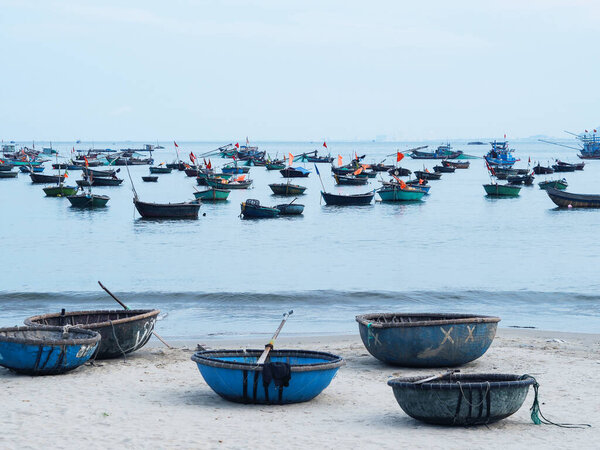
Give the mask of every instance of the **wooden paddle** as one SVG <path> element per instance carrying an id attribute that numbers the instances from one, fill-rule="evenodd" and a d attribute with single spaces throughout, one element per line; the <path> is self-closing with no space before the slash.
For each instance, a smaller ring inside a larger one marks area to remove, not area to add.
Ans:
<path id="1" fill-rule="evenodd" d="M 290 312 L 284 313 L 282 321 L 269 342 L 265 347 L 265 349 L 258 360 L 256 364 L 264 364 L 270 352 L 273 348 L 274 342 L 278 336 L 288 317 L 293 314 L 293 310 L 288 311 Z"/>
<path id="2" fill-rule="evenodd" d="M 426 378 L 413 382 L 413 384 L 421 384 L 432 381 L 444 378 L 452 375 L 452 374 L 460 372 L 461 371 L 457 369 L 453 369 L 441 374 L 436 375 Z"/>
<path id="3" fill-rule="evenodd" d="M 99 281 L 98 282 L 98 283 L 103 290 L 105 291 L 116 301 L 126 310 L 127 310 L 131 309 L 127 306 L 120 300 L 111 292 Z M 152 332 L 167 348 L 171 349 L 174 347 L 172 347 L 167 343 L 153 330 Z"/>

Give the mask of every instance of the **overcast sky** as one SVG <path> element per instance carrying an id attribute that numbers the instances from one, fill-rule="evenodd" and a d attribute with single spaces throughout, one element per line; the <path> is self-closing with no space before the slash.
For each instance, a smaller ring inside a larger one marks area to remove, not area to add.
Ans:
<path id="1" fill-rule="evenodd" d="M 564 129 L 578 131 L 600 125 L 600 60 L 598 53 L 600 10 L 599 1 L 555 0 L 449 1 L 313 1 L 309 0 L 237 1 L 8 1 L 0 0 L 0 139 L 82 140 L 238 140 L 250 136 L 252 140 L 372 139 L 382 135 L 399 140 L 492 137 L 523 137 L 539 134 L 561 136 Z"/>

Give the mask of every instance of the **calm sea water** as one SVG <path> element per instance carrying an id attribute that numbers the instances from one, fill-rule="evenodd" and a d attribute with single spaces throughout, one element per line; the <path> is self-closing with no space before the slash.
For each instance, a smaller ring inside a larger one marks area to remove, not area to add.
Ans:
<path id="1" fill-rule="evenodd" d="M 595 233 L 600 221 L 600 210 L 558 210 L 539 187 L 524 187 L 517 199 L 488 199 L 481 185 L 489 180 L 482 160 L 471 160 L 471 168 L 444 175 L 440 181 L 431 181 L 431 192 L 421 204 L 376 204 L 358 208 L 326 207 L 320 200 L 320 182 L 311 163 L 304 165 L 314 173 L 298 182 L 309 187 L 298 201 L 306 206 L 303 217 L 266 220 L 240 220 L 240 202 L 253 197 L 268 205 L 286 202 L 285 198 L 273 196 L 267 184 L 284 180 L 278 172 L 252 167 L 253 189 L 232 192 L 226 204 L 204 204 L 198 221 L 145 221 L 135 212 L 129 182 L 123 167 L 120 176 L 127 178 L 122 186 L 94 189 L 111 197 L 107 208 L 89 211 L 71 208 L 66 199 L 45 198 L 40 185 L 33 185 L 23 173 L 15 180 L 0 180 L 1 234 L 0 325 L 16 325 L 27 315 L 67 308 L 114 307 L 113 303 L 96 285 L 98 279 L 134 306 L 157 306 L 166 313 L 160 325 L 166 336 L 195 337 L 261 333 L 272 329 L 285 309 L 295 309 L 295 318 L 285 327 L 288 332 L 336 333 L 354 331 L 353 315 L 371 311 L 461 311 L 501 315 L 504 326 L 531 326 L 561 330 L 594 331 L 600 330 L 599 256 L 595 246 Z M 130 168 L 139 197 L 145 201 L 174 202 L 192 199 L 196 180 L 178 172 L 160 176 L 159 183 L 143 183 L 140 176 L 148 173 L 147 165 Z M 342 154 L 346 163 L 354 152 L 367 155 L 366 162 L 381 161 L 388 155 L 421 143 L 333 143 L 329 144 L 332 155 Z M 528 158 L 545 163 L 556 158 L 576 162 L 576 151 L 532 141 L 513 141 L 520 167 L 526 167 Z M 560 174 L 569 181 L 569 192 L 600 193 L 600 161 L 590 161 L 583 172 Z M 319 143 L 257 143 L 272 156 L 322 149 Z M 362 192 L 380 186 L 375 179 L 366 187 L 335 187 L 327 165 L 319 165 L 325 189 L 337 192 Z M 202 154 L 224 143 L 180 143 L 181 155 Z M 156 162 L 169 162 L 176 157 L 172 144 L 163 144 L 169 148 L 154 153 Z M 454 147 L 481 157 L 489 146 L 469 146 L 457 141 Z M 141 147 L 142 143 L 106 143 L 95 143 L 97 148 Z M 405 158 L 402 165 L 413 170 L 423 168 L 423 162 Z M 54 143 L 54 147 L 65 154 L 73 143 Z M 212 157 L 213 166 L 230 161 Z M 70 172 L 71 184 L 81 174 Z M 430 171 L 435 163 L 424 161 Z"/>

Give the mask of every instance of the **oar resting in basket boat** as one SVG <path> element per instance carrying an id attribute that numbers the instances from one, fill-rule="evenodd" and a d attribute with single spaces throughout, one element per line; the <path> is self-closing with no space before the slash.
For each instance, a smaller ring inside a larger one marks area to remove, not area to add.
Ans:
<path id="1" fill-rule="evenodd" d="M 256 364 L 264 364 L 270 352 L 274 348 L 274 343 L 285 323 L 290 315 L 293 314 L 293 310 L 288 311 L 290 312 L 284 313 L 282 321 L 271 339 L 267 345 L 266 343 L 265 349 L 259 358 Z"/>

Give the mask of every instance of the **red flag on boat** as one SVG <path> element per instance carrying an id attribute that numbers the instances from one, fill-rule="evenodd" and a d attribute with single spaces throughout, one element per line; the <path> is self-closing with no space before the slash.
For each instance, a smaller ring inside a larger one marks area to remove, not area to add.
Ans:
<path id="1" fill-rule="evenodd" d="M 506 134 L 504 134 L 504 139 L 506 139 Z"/>
<path id="2" fill-rule="evenodd" d="M 404 158 L 404 154 L 402 152 L 398 151 L 397 154 L 397 162 L 399 162 Z"/>
<path id="3" fill-rule="evenodd" d="M 288 154 L 289 160 L 289 165 L 292 166 L 293 164 L 294 159 L 294 155 L 291 153 Z"/>
<path id="4" fill-rule="evenodd" d="M 528 162 L 529 164 L 531 161 L 531 159 L 529 155 Z"/>
<path id="5" fill-rule="evenodd" d="M 178 148 L 179 147 L 177 143 L 174 141 L 174 146 Z"/>
<path id="6" fill-rule="evenodd" d="M 595 130 L 597 129 L 592 130 L 594 131 L 594 133 L 598 132 Z"/>
<path id="7" fill-rule="evenodd" d="M 211 169 L 212 167 L 210 159 L 209 160 L 207 166 L 208 169 Z"/>
<path id="8" fill-rule="evenodd" d="M 85 155 L 84 158 L 86 168 L 89 167 L 89 163 L 87 158 Z"/>
<path id="9" fill-rule="evenodd" d="M 195 162 L 196 157 L 195 156 L 192 151 L 189 155 L 190 159 L 191 162 Z"/>
<path id="10" fill-rule="evenodd" d="M 323 147 L 328 148 L 326 142 L 324 142 L 323 145 Z"/>
<path id="11" fill-rule="evenodd" d="M 68 173 L 69 172 L 65 170 L 64 174 L 64 178 L 68 178 L 69 177 Z"/>
<path id="12" fill-rule="evenodd" d="M 359 175 L 364 170 L 363 167 L 359 167 L 356 171 L 353 172 L 354 175 Z"/>
<path id="13" fill-rule="evenodd" d="M 400 186 L 403 190 L 404 189 L 407 187 L 406 183 L 402 180 L 398 180 L 400 181 Z"/>
<path id="14" fill-rule="evenodd" d="M 584 129 L 585 133 L 589 133 L 588 132 L 587 128 L 585 131 Z"/>
<path id="15" fill-rule="evenodd" d="M 423 185 L 424 184 L 424 180 L 423 179 L 419 179 L 419 185 Z"/>
<path id="16" fill-rule="evenodd" d="M 239 148 L 239 143 L 236 143 L 235 146 L 238 150 Z"/>
<path id="17" fill-rule="evenodd" d="M 342 166 L 343 162 L 343 159 L 341 155 L 338 155 L 338 166 Z"/>

